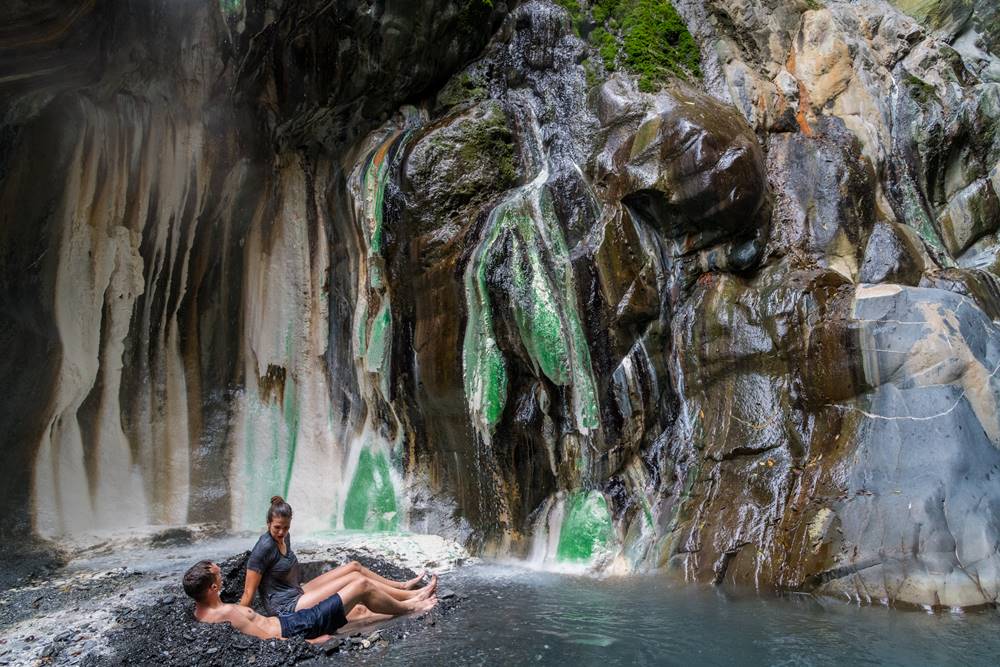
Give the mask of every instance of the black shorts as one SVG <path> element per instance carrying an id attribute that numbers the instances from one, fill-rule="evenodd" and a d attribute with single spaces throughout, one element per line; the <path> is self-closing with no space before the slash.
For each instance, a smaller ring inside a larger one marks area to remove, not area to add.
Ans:
<path id="1" fill-rule="evenodd" d="M 282 637 L 286 639 L 299 636 L 309 639 L 333 633 L 348 622 L 345 613 L 343 603 L 339 594 L 335 594 L 311 608 L 305 609 L 289 614 L 278 615 Z"/>

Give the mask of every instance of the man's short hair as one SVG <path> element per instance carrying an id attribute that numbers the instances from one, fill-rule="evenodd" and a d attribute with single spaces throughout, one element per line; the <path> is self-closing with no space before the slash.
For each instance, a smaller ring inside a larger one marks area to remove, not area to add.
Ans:
<path id="1" fill-rule="evenodd" d="M 187 570 L 183 577 L 183 586 L 185 593 L 196 601 L 200 601 L 211 586 L 216 581 L 212 572 L 212 561 L 206 560 L 202 560 L 197 563 Z"/>

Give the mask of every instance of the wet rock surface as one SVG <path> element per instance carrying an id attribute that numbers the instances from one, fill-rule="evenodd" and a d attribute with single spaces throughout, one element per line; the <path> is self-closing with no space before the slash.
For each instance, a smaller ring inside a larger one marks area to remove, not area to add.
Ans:
<path id="1" fill-rule="evenodd" d="M 82 529 L 213 520 L 236 528 L 256 526 L 268 498 L 280 488 L 312 529 L 444 532 L 482 553 L 527 555 L 626 572 L 660 567 L 685 580 L 813 590 L 883 604 L 963 607 L 997 603 L 1000 577 L 993 481 L 997 436 L 1000 293 L 1000 74 L 994 9 L 987 2 L 678 0 L 673 5 L 701 50 L 701 81 L 650 80 L 616 67 L 617 41 L 603 54 L 596 34 L 648 2 L 336 3 L 257 1 L 214 6 L 83 8 L 72 45 L 64 42 L 64 18 L 46 3 L 39 34 L 23 12 L 10 10 L 22 44 L 33 44 L 16 77 L 0 81 L 8 96 L 0 142 L 0 208 L 13 223 L 2 226 L 3 339 L 10 351 L 0 369 L 12 397 L 0 426 L 16 446 L 2 448 L 3 508 L 33 507 L 16 530 L 58 536 Z M 46 46 L 79 54 L 79 64 L 49 75 Z"/>

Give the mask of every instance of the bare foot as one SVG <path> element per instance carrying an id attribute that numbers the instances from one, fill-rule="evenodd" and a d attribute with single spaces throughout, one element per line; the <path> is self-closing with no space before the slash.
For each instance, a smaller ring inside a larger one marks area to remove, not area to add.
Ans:
<path id="1" fill-rule="evenodd" d="M 420 589 L 416 596 L 413 598 L 416 600 L 424 600 L 432 596 L 436 591 L 438 580 L 435 574 L 431 579 L 430 583 L 424 587 Z"/>
<path id="2" fill-rule="evenodd" d="M 433 596 L 428 598 L 420 600 L 415 600 L 411 601 L 412 607 L 412 612 L 421 612 L 428 611 L 436 605 L 438 601 L 436 597 Z"/>
<path id="3" fill-rule="evenodd" d="M 352 608 L 350 612 L 346 615 L 348 621 L 352 621 L 359 620 L 371 615 L 373 613 L 364 605 L 359 603 Z"/>
<path id="4" fill-rule="evenodd" d="M 420 588 L 420 583 L 425 575 L 426 575 L 426 571 L 423 571 L 414 578 L 403 583 L 402 588 L 406 590 L 414 590 Z"/>

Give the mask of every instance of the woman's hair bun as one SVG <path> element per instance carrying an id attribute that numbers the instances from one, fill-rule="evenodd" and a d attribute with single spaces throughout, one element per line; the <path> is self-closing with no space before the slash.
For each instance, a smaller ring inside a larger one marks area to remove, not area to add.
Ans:
<path id="1" fill-rule="evenodd" d="M 291 519 L 292 515 L 292 509 L 281 496 L 276 495 L 271 498 L 271 503 L 267 512 L 267 523 L 270 524 L 274 517 L 281 517 Z"/>

